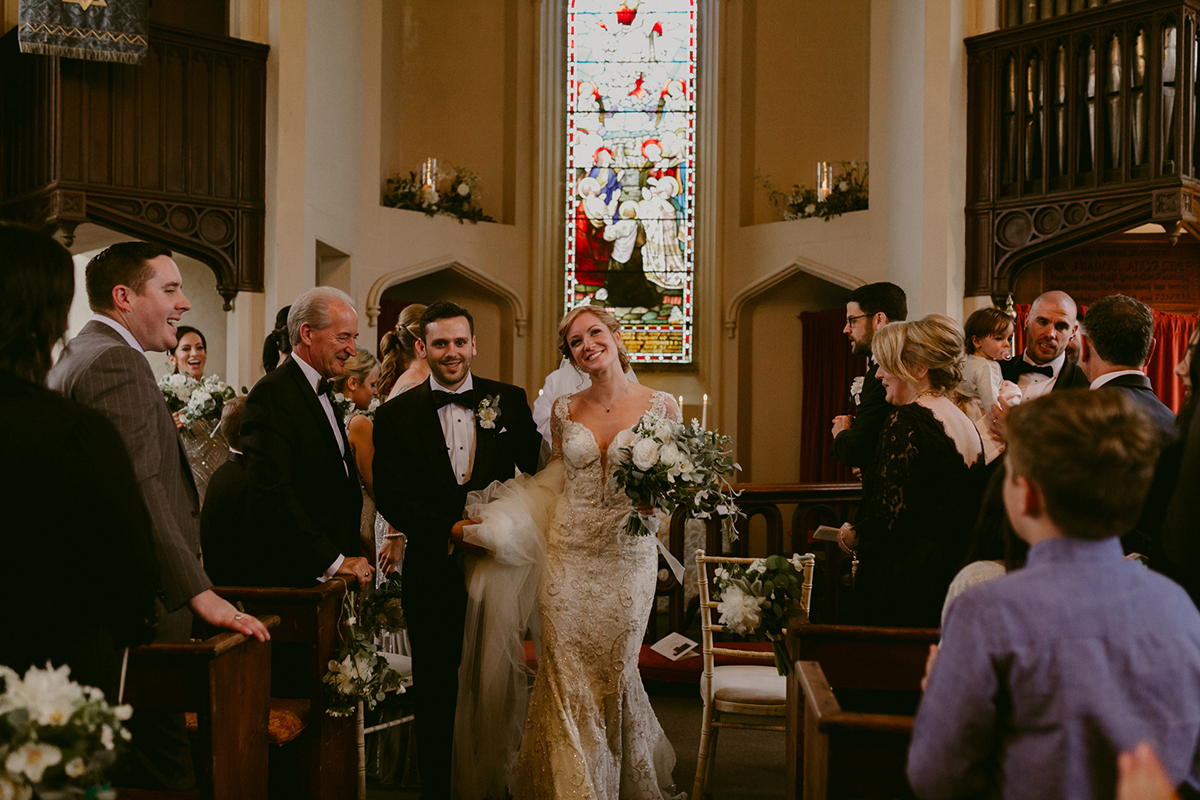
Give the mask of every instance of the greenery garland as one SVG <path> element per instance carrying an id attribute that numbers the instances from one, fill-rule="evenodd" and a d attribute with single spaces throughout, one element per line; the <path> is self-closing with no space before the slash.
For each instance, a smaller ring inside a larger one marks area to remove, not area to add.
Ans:
<path id="1" fill-rule="evenodd" d="M 382 199 L 383 206 L 423 212 L 429 216 L 442 215 L 454 217 L 461 222 L 495 222 L 475 203 L 477 175 L 461 167 L 452 167 L 446 170 L 439 169 L 436 184 L 429 186 L 423 185 L 415 172 L 410 172 L 406 178 L 399 173 L 386 181 L 387 186 Z"/>
<path id="2" fill-rule="evenodd" d="M 869 183 L 869 170 L 867 161 L 836 162 L 842 170 L 834 179 L 830 192 L 824 200 L 818 200 L 817 190 L 804 185 L 794 185 L 791 192 L 787 194 L 770 188 L 769 183 L 763 182 L 768 186 L 771 203 L 776 206 L 783 206 L 785 220 L 790 220 L 819 217 L 827 221 L 833 217 L 854 211 L 868 209 Z"/>

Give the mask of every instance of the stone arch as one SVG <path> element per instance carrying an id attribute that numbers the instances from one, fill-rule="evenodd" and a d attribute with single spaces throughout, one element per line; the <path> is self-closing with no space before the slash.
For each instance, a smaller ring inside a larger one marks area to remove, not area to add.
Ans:
<path id="1" fill-rule="evenodd" d="M 751 301 L 786 282 L 796 274 L 805 273 L 848 289 L 853 289 L 866 283 L 863 279 L 801 256 L 790 263 L 747 285 L 735 295 L 727 305 L 724 322 L 728 338 L 736 338 L 739 319 L 744 307 Z"/>

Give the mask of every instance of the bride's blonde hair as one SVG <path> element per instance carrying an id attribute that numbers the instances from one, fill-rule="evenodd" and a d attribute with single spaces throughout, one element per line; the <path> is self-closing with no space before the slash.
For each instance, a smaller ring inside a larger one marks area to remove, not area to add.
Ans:
<path id="1" fill-rule="evenodd" d="M 578 367 L 573 358 L 570 346 L 567 341 L 568 332 L 578 318 L 584 314 L 590 314 L 596 317 L 611 333 L 617 344 L 618 359 L 623 373 L 630 368 L 630 358 L 622 339 L 620 324 L 613 315 L 600 307 L 581 305 L 569 310 L 558 326 L 558 347 L 563 356 L 574 366 Z"/>

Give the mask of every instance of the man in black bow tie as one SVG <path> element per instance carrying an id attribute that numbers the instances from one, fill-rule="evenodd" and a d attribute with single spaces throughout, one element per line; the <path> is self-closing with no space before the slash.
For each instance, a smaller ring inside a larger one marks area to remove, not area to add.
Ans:
<path id="1" fill-rule="evenodd" d="M 362 498 L 354 457 L 348 445 L 342 419 L 332 402 L 327 380 L 344 372 L 346 360 L 355 355 L 358 320 L 349 295 L 329 287 L 317 287 L 301 295 L 291 306 L 287 324 L 294 349 L 290 358 L 255 384 L 246 401 L 240 432 L 249 487 L 246 518 L 247 530 L 253 532 L 260 566 L 253 583 L 268 586 L 310 587 L 336 574 L 367 583 L 372 570 L 367 559 L 359 556 L 359 534 Z"/>
<path id="2" fill-rule="evenodd" d="M 1052 391 L 1074 388 L 1086 388 L 1090 382 L 1084 372 L 1066 357 L 1067 344 L 1074 338 L 1078 330 L 1077 305 L 1066 292 L 1050 291 L 1039 296 L 1031 306 L 1026 327 L 1026 347 L 1022 356 L 1000 364 L 1003 378 L 1017 384 L 1025 401 Z"/>
<path id="3" fill-rule="evenodd" d="M 377 508 L 392 526 L 409 536 L 404 562 L 403 602 L 413 654 L 414 700 L 418 728 L 417 753 L 424 797 L 450 798 L 454 722 L 467 596 L 458 551 L 462 548 L 463 514 L 467 493 L 510 478 L 518 471 L 530 473 L 536 471 L 541 442 L 523 389 L 472 375 L 470 368 L 476 349 L 472 317 L 467 309 L 446 300 L 430 304 L 420 318 L 421 337 L 416 344 L 417 357 L 426 359 L 432 373 L 429 381 L 395 397 L 377 411 L 374 429 L 374 485 Z"/>

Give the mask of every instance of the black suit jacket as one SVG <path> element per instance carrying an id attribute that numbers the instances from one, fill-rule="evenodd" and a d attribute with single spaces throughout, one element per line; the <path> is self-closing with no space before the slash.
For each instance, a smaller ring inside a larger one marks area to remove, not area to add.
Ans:
<path id="1" fill-rule="evenodd" d="M 240 431 L 248 480 L 246 523 L 254 539 L 256 585 L 308 587 L 341 556 L 358 556 L 362 496 L 356 468 L 340 419 L 338 424 L 346 455 L 342 455 L 327 417 L 315 393 L 293 357 L 261 379 L 247 397 Z"/>
<path id="2" fill-rule="evenodd" d="M 231 452 L 227 460 L 212 475 L 201 511 L 200 522 L 201 539 L 206 571 L 216 585 L 232 586 L 251 585 L 256 581 L 254 573 L 261 565 L 250 563 L 246 556 L 246 548 L 251 546 L 252 537 L 246 523 L 246 514 L 249 496 L 249 478 L 243 455 Z"/>
<path id="3" fill-rule="evenodd" d="M 894 409 L 886 400 L 886 392 L 877 375 L 878 365 L 871 361 L 865 374 L 860 400 L 851 427 L 839 434 L 833 441 L 832 452 L 836 459 L 847 466 L 861 468 L 865 474 L 874 462 L 883 424 Z"/>
<path id="4" fill-rule="evenodd" d="M 1098 390 L 1111 389 L 1122 391 L 1144 410 L 1161 433 L 1165 444 L 1176 438 L 1176 415 L 1160 401 L 1154 393 L 1149 378 L 1144 375 L 1121 375 L 1102 385 Z"/>
<path id="5" fill-rule="evenodd" d="M 100 412 L 0 370 L 0 500 L 5 518 L 0 527 L 0 562 L 9 567 L 0 587 L 0 608 L 5 609 L 0 638 L 0 662 L 22 674 L 29 666 L 70 665 L 72 679 L 104 690 L 115 703 L 121 647 L 149 642 L 153 634 L 154 602 L 159 575 L 149 515 L 125 446 L 113 424 Z"/>
<path id="6" fill-rule="evenodd" d="M 541 442 L 522 388 L 473 376 L 475 398 L 498 395 L 501 414 L 492 430 L 482 428 L 476 418 L 475 454 L 471 478 L 462 487 L 456 482 L 428 380 L 389 401 L 377 410 L 373 434 L 375 449 L 373 468 L 377 509 L 391 525 L 408 536 L 404 566 L 405 590 L 413 580 L 456 573 L 459 585 L 463 581 L 455 558 L 447 556 L 449 537 L 453 524 L 462 518 L 467 493 L 513 477 L 516 471 L 531 473 L 536 471 Z"/>
<path id="7" fill-rule="evenodd" d="M 1060 391 L 1075 388 L 1089 388 L 1091 382 L 1083 371 L 1069 358 L 1065 358 L 1056 380 L 1055 384 L 1051 391 Z M 1014 383 L 1018 382 L 1019 375 L 1017 367 L 1018 361 L 1023 358 L 1023 353 L 1010 360 L 1000 362 L 1002 378 Z"/>

